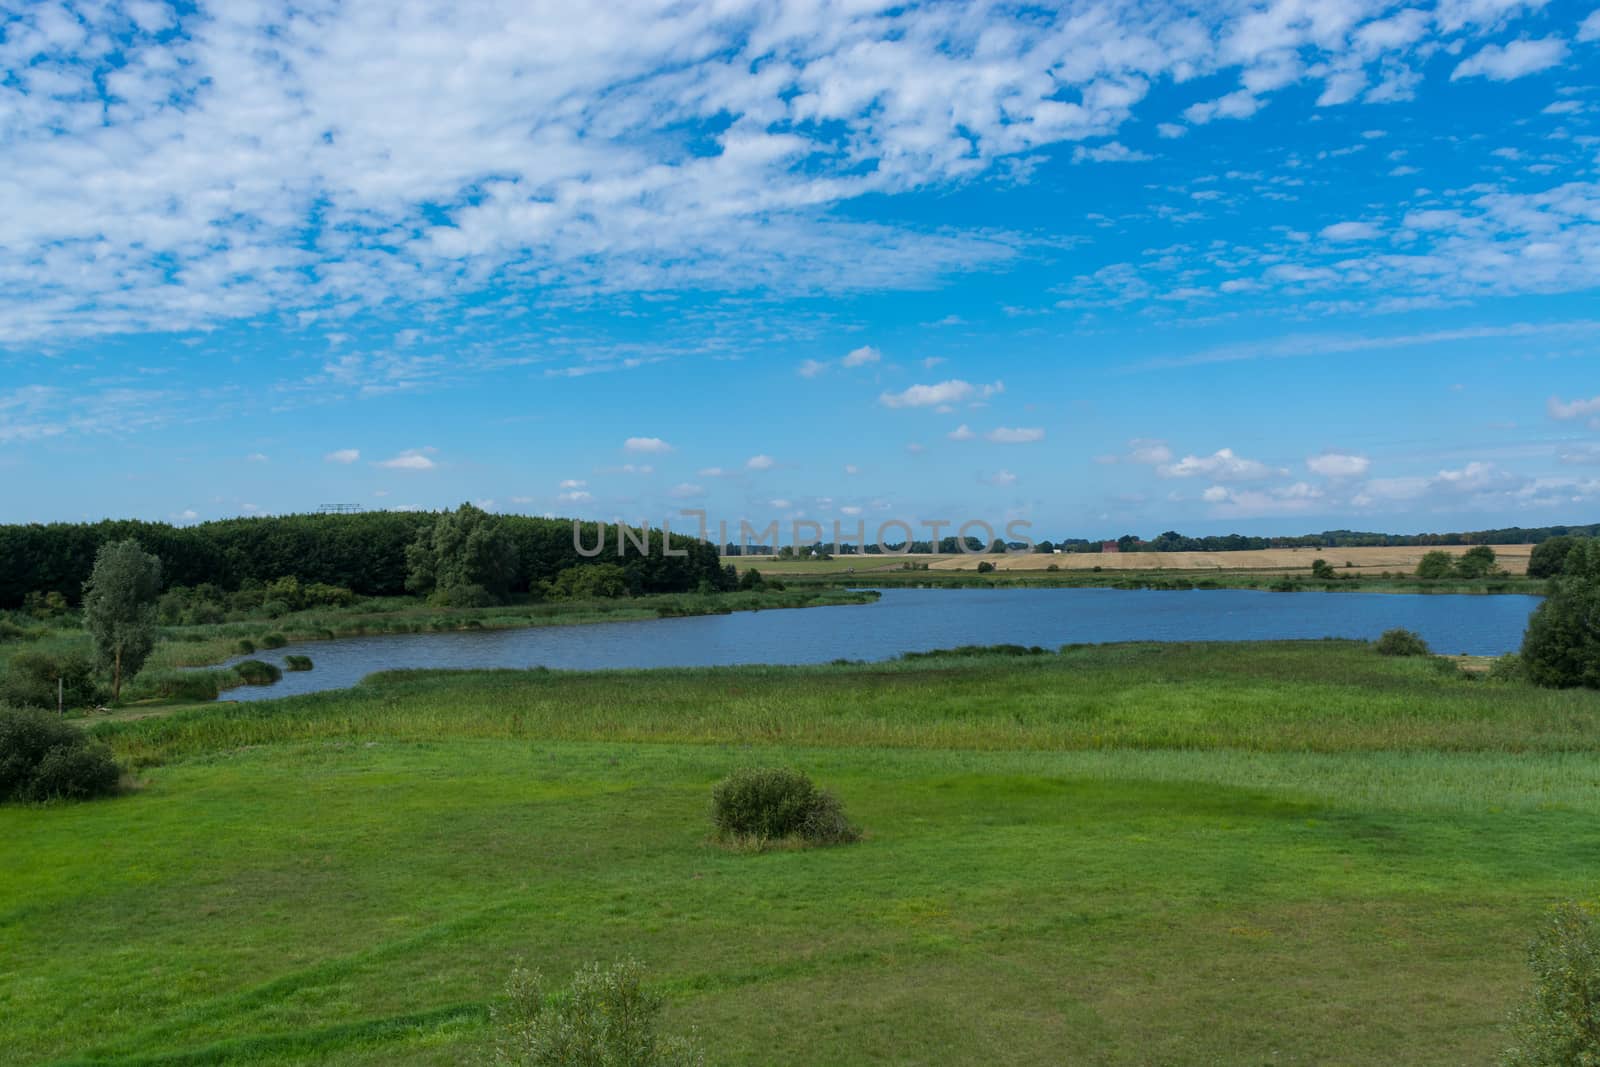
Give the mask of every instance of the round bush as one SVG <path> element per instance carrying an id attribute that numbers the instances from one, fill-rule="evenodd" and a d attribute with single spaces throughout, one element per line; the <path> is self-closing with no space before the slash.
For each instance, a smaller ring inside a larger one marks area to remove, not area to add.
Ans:
<path id="1" fill-rule="evenodd" d="M 303 655 L 289 655 L 285 657 L 285 669 L 289 671 L 309 671 L 313 669 L 313 663 L 310 657 Z"/>
<path id="2" fill-rule="evenodd" d="M 247 685 L 267 685 L 275 683 L 281 679 L 282 673 L 278 667 L 260 660 L 246 660 L 234 666 L 234 670 Z"/>
<path id="3" fill-rule="evenodd" d="M 240 654 L 248 655 L 253 653 L 257 650 L 254 642 L 247 638 L 241 638 L 236 645 L 236 651 Z"/>
<path id="4" fill-rule="evenodd" d="M 1379 654 L 1391 656 L 1429 656 L 1430 651 L 1424 639 L 1414 632 L 1401 628 L 1394 628 L 1383 633 L 1375 644 L 1375 649 Z"/>
<path id="5" fill-rule="evenodd" d="M 121 771 L 106 746 L 87 737 L 82 731 L 48 713 L 35 710 L 0 708 L 0 802 L 87 798 L 116 792 Z"/>
<path id="6" fill-rule="evenodd" d="M 797 837 L 816 843 L 836 843 L 854 840 L 860 835 L 848 822 L 837 799 L 818 789 L 804 773 L 790 768 L 744 768 L 736 771 L 713 788 L 712 817 L 718 833 L 725 838 L 749 838 L 769 840 Z"/>
<path id="7" fill-rule="evenodd" d="M 261 647 L 267 649 L 275 649 L 283 647 L 288 643 L 286 638 L 282 633 L 276 632 L 272 632 L 261 636 Z"/>

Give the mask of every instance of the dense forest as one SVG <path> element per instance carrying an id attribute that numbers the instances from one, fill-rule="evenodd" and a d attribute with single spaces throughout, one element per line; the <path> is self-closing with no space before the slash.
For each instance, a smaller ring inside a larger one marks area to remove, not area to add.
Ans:
<path id="1" fill-rule="evenodd" d="M 308 514 L 224 520 L 183 527 L 133 520 L 0 526 L 0 608 L 18 607 L 29 592 L 58 592 L 76 604 L 101 544 L 132 538 L 160 558 L 166 586 L 195 586 L 210 582 L 228 591 L 292 575 L 303 583 L 320 583 L 347 588 L 359 595 L 405 594 L 408 574 L 407 549 L 440 515 L 428 512 L 368 512 L 353 514 Z M 714 547 L 674 533 L 671 547 L 688 555 L 665 557 L 660 531 L 650 531 L 650 554 L 642 554 L 631 539 L 624 557 L 617 556 L 617 528 L 607 525 L 605 552 L 588 559 L 575 550 L 572 521 L 502 514 L 496 520 L 516 547 L 516 570 L 510 584 L 522 592 L 574 565 L 592 562 L 621 563 L 634 592 L 690 592 L 705 582 L 717 587 L 726 580 Z M 598 543 L 599 530 L 591 523 L 582 525 L 582 544 L 591 552 Z"/>

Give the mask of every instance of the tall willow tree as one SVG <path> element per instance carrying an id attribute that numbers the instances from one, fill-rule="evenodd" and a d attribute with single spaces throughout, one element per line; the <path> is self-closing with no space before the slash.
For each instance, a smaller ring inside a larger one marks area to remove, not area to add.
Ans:
<path id="1" fill-rule="evenodd" d="M 91 633 L 100 665 L 111 673 L 113 700 L 119 699 L 122 682 L 138 673 L 156 640 L 156 603 L 161 583 L 161 561 L 132 539 L 103 544 L 97 553 L 93 569 L 84 589 L 83 615 L 85 628 Z"/>

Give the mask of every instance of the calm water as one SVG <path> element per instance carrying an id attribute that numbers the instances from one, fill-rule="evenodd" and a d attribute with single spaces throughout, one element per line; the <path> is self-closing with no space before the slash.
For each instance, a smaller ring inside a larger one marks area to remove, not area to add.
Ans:
<path id="1" fill-rule="evenodd" d="M 253 700 L 352 686 L 370 672 L 402 668 L 521 668 L 586 669 L 820 663 L 840 659 L 880 660 L 908 652 L 975 644 L 1013 643 L 1051 647 L 1077 642 L 1280 639 L 1333 637 L 1373 638 L 1392 626 L 1415 630 L 1440 653 L 1500 654 L 1517 648 L 1528 617 L 1540 598 L 1520 595 L 1425 595 L 1329 593 L 1283 594 L 1244 590 L 1138 591 L 1103 589 L 886 589 L 876 604 L 527 629 L 355 637 L 294 645 L 254 656 L 281 665 L 287 653 L 304 653 L 314 660 L 313 672 L 287 673 L 278 685 L 229 690 L 222 699 Z"/>

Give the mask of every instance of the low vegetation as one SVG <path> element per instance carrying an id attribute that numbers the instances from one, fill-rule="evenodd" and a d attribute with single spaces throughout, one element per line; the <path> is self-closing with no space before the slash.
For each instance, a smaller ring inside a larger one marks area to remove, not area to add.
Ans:
<path id="1" fill-rule="evenodd" d="M 1403 628 L 1393 628 L 1383 633 L 1374 645 L 1376 651 L 1381 655 L 1394 656 L 1426 656 L 1430 654 L 1430 650 L 1424 639 L 1414 632 Z"/>
<path id="2" fill-rule="evenodd" d="M 858 840 L 861 832 L 849 823 L 836 796 L 816 787 L 805 773 L 791 768 L 742 768 L 719 783 L 712 792 L 712 818 L 718 837 L 724 842 L 745 847 L 761 848 L 793 842 L 816 845 L 844 844 Z"/>
<path id="3" fill-rule="evenodd" d="M 644 984 L 644 966 L 630 957 L 604 968 L 595 963 L 580 969 L 564 989 L 550 990 L 539 972 L 516 966 L 508 982 L 502 1003 L 495 1007 L 492 1020 L 498 1033 L 491 1063 L 497 1067 L 704 1067 L 706 1056 L 694 1039 L 662 1034 L 660 1022 L 665 998 Z"/>
<path id="4" fill-rule="evenodd" d="M 308 655 L 290 654 L 285 657 L 284 670 L 294 672 L 301 672 L 313 670 L 313 661 Z"/>
<path id="5" fill-rule="evenodd" d="M 31 710 L 0 707 L 0 803 L 11 801 L 32 802 L 87 799 L 116 792 L 122 774 L 108 746 L 87 737 L 79 728 L 47 713 Z"/>
<path id="6" fill-rule="evenodd" d="M 1593 1067 L 1600 1062 L 1600 925 L 1590 908 L 1570 901 L 1555 908 L 1529 949 L 1528 960 L 1534 981 L 1525 1001 L 1513 1017 L 1514 1043 L 1503 1058 L 1504 1067 Z"/>

